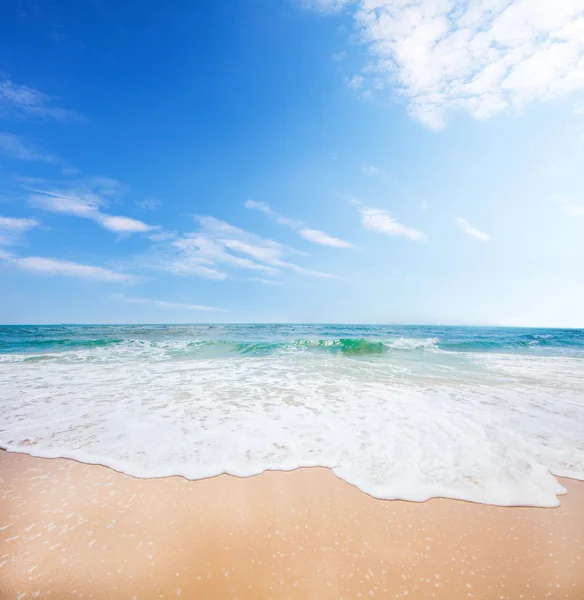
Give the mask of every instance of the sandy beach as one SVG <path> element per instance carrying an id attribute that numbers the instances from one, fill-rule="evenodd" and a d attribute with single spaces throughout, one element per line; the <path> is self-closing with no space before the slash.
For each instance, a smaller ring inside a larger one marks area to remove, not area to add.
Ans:
<path id="1" fill-rule="evenodd" d="M 140 480 L 100 467 L 62 459 L 43 459 L 1 451 L 0 456 L 0 598 L 5 599 L 53 598 L 140 599 L 177 598 L 232 599 L 332 598 L 444 598 L 525 599 L 554 598 L 582 599 L 584 593 L 584 482 L 561 479 L 568 492 L 556 509 L 506 508 L 441 499 L 420 503 L 376 500 L 344 482 L 325 469 L 303 469 L 287 473 L 272 472 L 246 479 L 224 476 L 194 482 L 179 478 Z"/>

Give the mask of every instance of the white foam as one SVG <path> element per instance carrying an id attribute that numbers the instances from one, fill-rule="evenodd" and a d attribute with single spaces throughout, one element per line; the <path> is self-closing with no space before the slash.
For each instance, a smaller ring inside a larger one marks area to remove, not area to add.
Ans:
<path id="1" fill-rule="evenodd" d="M 575 358 L 482 354 L 426 353 L 423 358 L 400 352 L 398 357 L 365 360 L 315 354 L 197 360 L 156 360 L 149 349 L 147 358 L 137 349 L 132 359 L 88 361 L 66 360 L 0 363 L 0 443 L 8 449 L 48 457 L 67 457 L 90 463 L 99 463 L 139 477 L 179 475 L 194 479 L 227 473 L 246 477 L 270 469 L 291 469 L 303 466 L 328 466 L 340 477 L 376 497 L 420 501 L 439 496 L 503 505 L 555 506 L 564 490 L 551 473 L 584 479 L 584 360 Z"/>
<path id="2" fill-rule="evenodd" d="M 416 350 L 420 349 L 437 351 L 439 349 L 438 345 L 439 341 L 438 338 L 416 339 L 400 338 L 390 342 L 386 342 L 386 346 L 394 350 Z"/>

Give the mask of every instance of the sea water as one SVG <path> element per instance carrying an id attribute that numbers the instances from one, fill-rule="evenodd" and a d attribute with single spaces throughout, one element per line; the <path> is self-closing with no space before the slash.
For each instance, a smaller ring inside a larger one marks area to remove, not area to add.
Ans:
<path id="1" fill-rule="evenodd" d="M 270 469 L 288 470 L 308 466 L 330 467 L 339 477 L 377 498 L 421 501 L 437 496 L 503 505 L 555 506 L 564 490 L 555 475 L 584 479 L 584 330 L 337 325 L 222 325 L 0 326 L 0 447 L 44 457 L 66 457 L 104 465 L 138 477 L 184 476 L 193 480 L 225 473 L 246 477 Z"/>

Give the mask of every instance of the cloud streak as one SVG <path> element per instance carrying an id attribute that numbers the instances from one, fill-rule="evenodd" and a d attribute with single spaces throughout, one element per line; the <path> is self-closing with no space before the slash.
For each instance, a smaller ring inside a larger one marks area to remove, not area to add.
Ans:
<path id="1" fill-rule="evenodd" d="M 115 294 L 114 298 L 125 303 L 151 306 L 156 308 L 177 310 L 200 311 L 229 312 L 226 309 L 203 305 L 194 304 L 159 300 L 146 298 L 134 297 L 130 297 L 120 294 Z"/>
<path id="2" fill-rule="evenodd" d="M 345 241 L 327 234 L 319 230 L 304 228 L 297 232 L 304 238 L 314 243 L 324 246 L 339 248 L 347 248 L 353 246 Z"/>
<path id="3" fill-rule="evenodd" d="M 139 220 L 124 216 L 110 215 L 101 210 L 108 205 L 107 197 L 115 197 L 121 194 L 122 186 L 115 180 L 102 178 L 98 178 L 82 182 L 78 182 L 62 187 L 57 186 L 40 189 L 29 189 L 28 202 L 30 206 L 51 212 L 63 214 L 92 220 L 106 230 L 116 233 L 133 233 L 148 232 L 158 229 L 158 227 L 149 225 Z"/>
<path id="4" fill-rule="evenodd" d="M 38 223 L 35 219 L 29 218 L 21 218 L 1 217 L 0 215 L 0 229 L 11 232 L 22 233 L 38 225 Z"/>
<path id="5" fill-rule="evenodd" d="M 371 165 L 362 165 L 361 169 L 363 173 L 367 174 L 368 175 L 385 175 L 385 171 L 375 166 Z"/>
<path id="6" fill-rule="evenodd" d="M 490 241 L 491 237 L 487 234 L 475 228 L 466 220 L 460 217 L 456 217 L 455 221 L 460 228 L 467 234 L 481 241 L 486 242 Z"/>
<path id="7" fill-rule="evenodd" d="M 136 204 L 139 208 L 146 210 L 156 210 L 162 206 L 162 202 L 154 197 L 150 196 L 142 200 L 137 201 Z"/>
<path id="8" fill-rule="evenodd" d="M 63 122 L 83 120 L 81 116 L 74 111 L 54 106 L 54 98 L 40 91 L 25 85 L 17 84 L 8 79 L 0 80 L 0 114 L 14 114 L 27 117 L 33 117 L 49 119 Z"/>
<path id="9" fill-rule="evenodd" d="M 4 217 L 0 216 L 0 246 L 17 244 L 20 240 L 21 235 L 34 227 L 38 226 L 38 222 L 34 219 L 28 218 L 20 218 Z"/>
<path id="10" fill-rule="evenodd" d="M 39 151 L 33 146 L 27 143 L 18 136 L 8 133 L 0 133 L 0 153 L 4 155 L 18 160 L 31 161 L 50 163 L 57 163 L 61 162 L 58 158 L 52 155 L 43 153 Z"/>
<path id="11" fill-rule="evenodd" d="M 335 13 L 340 11 L 352 2 L 352 0 L 299 0 L 301 7 L 323 13 Z"/>
<path id="12" fill-rule="evenodd" d="M 3 253 L 1 257 L 13 264 L 20 269 L 25 271 L 47 275 L 71 277 L 88 280 L 112 283 L 119 282 L 123 282 L 128 283 L 137 280 L 133 276 L 107 269 L 102 267 L 44 257 L 33 256 L 27 257 L 19 257 L 11 255 L 7 253 Z"/>
<path id="13" fill-rule="evenodd" d="M 584 3 L 580 0 L 482 0 L 474 2 L 462 0 L 359 0 L 352 3 L 354 19 L 372 59 L 362 73 L 367 77 L 365 84 L 374 87 L 380 76 L 406 98 L 410 115 L 432 129 L 442 129 L 449 115 L 458 111 L 466 112 L 478 119 L 487 119 L 504 111 L 520 109 L 532 102 L 554 99 L 584 88 Z"/>
<path id="14" fill-rule="evenodd" d="M 200 230 L 179 236 L 170 240 L 162 240 L 158 245 L 154 262 L 160 267 L 178 274 L 199 276 L 210 279 L 222 280 L 230 277 L 231 270 L 254 271 L 261 274 L 263 280 L 268 276 L 274 278 L 279 276 L 286 270 L 309 276 L 321 278 L 333 278 L 332 274 L 306 268 L 286 260 L 288 256 L 298 254 L 294 249 L 274 241 L 265 239 L 210 216 L 197 216 L 196 220 Z"/>
<path id="15" fill-rule="evenodd" d="M 329 235 L 322 231 L 306 227 L 302 221 L 282 216 L 271 208 L 267 203 L 249 200 L 244 203 L 246 208 L 259 211 L 268 215 L 275 221 L 280 224 L 285 225 L 298 232 L 300 236 L 314 243 L 324 246 L 339 248 L 348 248 L 353 246 L 350 243 L 335 237 Z"/>
<path id="16" fill-rule="evenodd" d="M 361 75 L 357 74 L 350 78 L 347 78 L 346 81 L 347 86 L 352 89 L 358 89 L 362 87 L 365 80 L 365 78 Z"/>
<path id="17" fill-rule="evenodd" d="M 365 229 L 391 236 L 401 236 L 413 241 L 422 241 L 426 238 L 425 234 L 417 229 L 401 224 L 386 211 L 382 209 L 363 206 L 359 206 L 362 224 Z"/>

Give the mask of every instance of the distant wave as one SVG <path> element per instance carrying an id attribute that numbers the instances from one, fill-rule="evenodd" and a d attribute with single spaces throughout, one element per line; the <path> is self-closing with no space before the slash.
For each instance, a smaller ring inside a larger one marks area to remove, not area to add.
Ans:
<path id="1" fill-rule="evenodd" d="M 280 353 L 323 353 L 350 356 L 371 356 L 390 355 L 396 352 L 471 352 L 528 351 L 532 349 L 582 349 L 582 337 L 561 336 L 549 334 L 523 334 L 519 336 L 483 339 L 478 336 L 472 339 L 441 339 L 437 337 L 415 338 L 400 337 L 389 339 L 380 339 L 360 337 L 313 338 L 273 341 L 253 341 L 222 339 L 157 339 L 128 339 L 109 337 L 88 339 L 78 338 L 43 338 L 33 337 L 15 340 L 0 340 L 0 362 L 32 360 L 58 359 L 66 354 L 83 359 L 96 358 L 102 354 L 92 355 L 87 351 L 112 353 L 112 359 L 122 353 L 130 357 L 135 353 L 174 359 L 187 358 L 211 358 L 236 355 L 258 357 Z"/>
<path id="2" fill-rule="evenodd" d="M 0 361 L 23 360 L 41 360 L 53 357 L 58 358 L 68 351 L 76 351 L 108 349 L 108 352 L 167 354 L 169 358 L 177 359 L 182 356 L 196 358 L 230 356 L 228 355 L 262 356 L 277 353 L 306 352 L 336 354 L 351 356 L 375 356 L 397 351 L 401 352 L 410 351 L 438 350 L 438 338 L 418 339 L 399 338 L 394 340 L 380 340 L 360 338 L 302 339 L 278 342 L 224 340 L 129 340 L 105 338 L 101 339 L 80 340 L 64 339 L 27 340 L 25 344 L 21 343 L 0 342 L 0 354 L 4 353 Z M 18 352 L 18 356 L 10 356 Z"/>
<path id="3" fill-rule="evenodd" d="M 99 339 L 78 339 L 59 338 L 55 339 L 27 339 L 23 344 L 23 341 L 0 341 L 0 353 L 14 351 L 22 351 L 23 345 L 28 349 L 64 349 L 81 348 L 100 347 L 123 343 L 124 339 L 107 338 Z"/>

